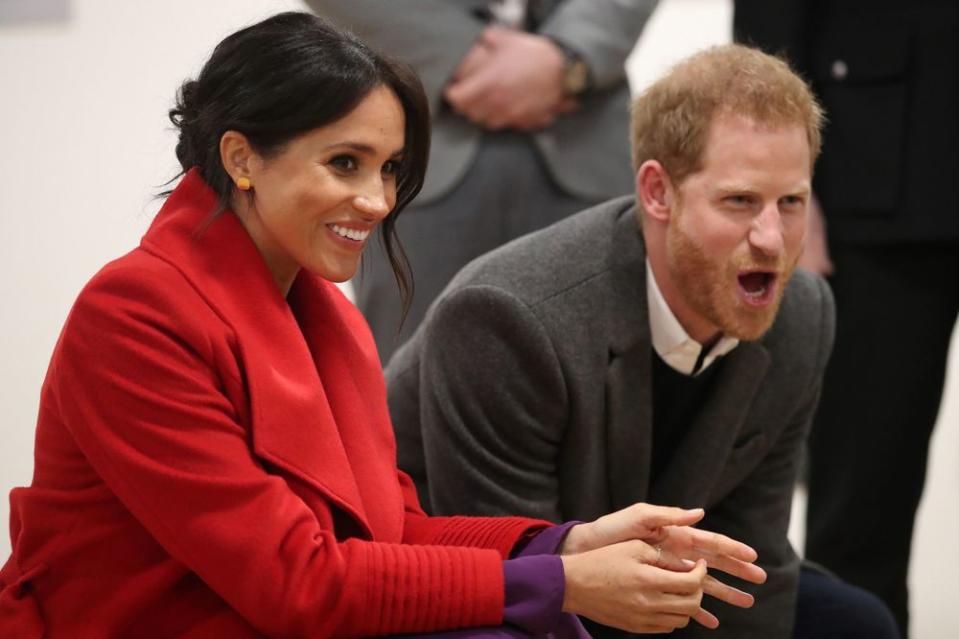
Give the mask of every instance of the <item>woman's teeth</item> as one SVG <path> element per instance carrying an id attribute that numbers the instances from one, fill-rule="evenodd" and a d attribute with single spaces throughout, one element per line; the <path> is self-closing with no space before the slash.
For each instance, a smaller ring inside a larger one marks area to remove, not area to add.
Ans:
<path id="1" fill-rule="evenodd" d="M 369 230 L 362 230 L 345 228 L 336 224 L 333 224 L 329 227 L 338 235 L 345 238 L 356 241 L 363 241 L 368 237 L 371 231 Z"/>

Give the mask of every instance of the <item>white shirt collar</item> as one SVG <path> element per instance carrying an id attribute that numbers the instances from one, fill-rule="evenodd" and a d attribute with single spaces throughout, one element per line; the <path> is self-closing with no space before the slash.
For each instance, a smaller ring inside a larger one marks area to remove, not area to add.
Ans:
<path id="1" fill-rule="evenodd" d="M 696 363 L 702 350 L 702 346 L 688 335 L 668 305 L 657 283 L 648 259 L 646 259 L 647 302 L 649 313 L 649 323 L 653 347 L 658 355 L 673 369 L 686 375 L 693 375 Z M 738 339 L 724 335 L 704 357 L 701 369 L 694 374 L 699 374 L 719 358 L 734 349 L 739 343 Z"/>

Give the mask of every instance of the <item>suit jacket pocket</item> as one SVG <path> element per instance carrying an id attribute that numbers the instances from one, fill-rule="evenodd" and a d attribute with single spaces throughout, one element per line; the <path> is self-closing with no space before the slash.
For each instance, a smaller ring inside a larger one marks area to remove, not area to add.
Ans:
<path id="1" fill-rule="evenodd" d="M 825 128 L 823 151 L 817 170 L 816 189 L 828 216 L 886 217 L 893 214 L 901 198 L 901 158 L 906 150 L 905 130 L 909 96 L 910 60 L 913 53 L 913 35 L 904 22 L 839 22 L 823 24 L 821 35 L 813 47 L 810 60 L 812 79 L 826 110 L 827 123 Z"/>

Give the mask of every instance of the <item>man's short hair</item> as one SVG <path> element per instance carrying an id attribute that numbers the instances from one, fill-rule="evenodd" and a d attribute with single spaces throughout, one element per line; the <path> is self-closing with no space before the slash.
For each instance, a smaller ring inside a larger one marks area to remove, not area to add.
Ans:
<path id="1" fill-rule="evenodd" d="M 681 61 L 634 100 L 632 106 L 631 138 L 634 169 L 649 159 L 659 160 L 675 185 L 700 169 L 710 126 L 716 116 L 727 113 L 746 116 L 760 123 L 776 126 L 797 124 L 806 129 L 812 163 L 818 156 L 821 145 L 821 130 L 824 119 L 823 111 L 808 85 L 781 59 L 743 45 L 731 44 L 708 48 Z"/>

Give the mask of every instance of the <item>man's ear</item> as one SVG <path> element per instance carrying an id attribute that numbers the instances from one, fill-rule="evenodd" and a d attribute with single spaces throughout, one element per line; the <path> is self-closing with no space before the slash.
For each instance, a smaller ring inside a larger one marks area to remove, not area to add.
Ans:
<path id="1" fill-rule="evenodd" d="M 647 218 L 664 223 L 668 223 L 672 206 L 675 196 L 672 184 L 664 167 L 657 160 L 647 160 L 639 168 L 636 175 L 636 190 L 639 201 Z"/>
<path id="2" fill-rule="evenodd" d="M 245 179 L 248 189 L 253 177 L 252 172 L 255 161 L 256 153 L 245 135 L 234 130 L 228 130 L 221 137 L 219 145 L 220 158 L 225 170 L 230 175 L 235 185 Z"/>

